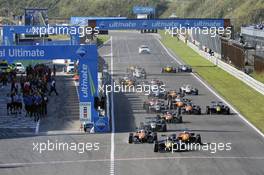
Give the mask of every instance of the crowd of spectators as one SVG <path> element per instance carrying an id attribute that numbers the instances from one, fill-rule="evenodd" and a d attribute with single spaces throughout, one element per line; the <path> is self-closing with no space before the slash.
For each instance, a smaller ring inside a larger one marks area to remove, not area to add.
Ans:
<path id="1" fill-rule="evenodd" d="M 26 75 L 18 75 L 15 70 L 8 73 L 4 73 L 0 74 L 0 82 L 2 85 L 2 87 L 10 84 L 10 90 L 6 97 L 6 105 L 7 115 L 21 115 L 25 114 L 25 117 L 34 117 L 34 121 L 38 121 L 42 117 L 47 116 L 47 107 L 49 99 L 48 96 L 50 96 L 53 91 L 58 95 L 56 88 L 56 84 L 54 72 L 56 72 L 44 64 L 38 64 L 34 66 L 28 66 L 26 69 Z"/>

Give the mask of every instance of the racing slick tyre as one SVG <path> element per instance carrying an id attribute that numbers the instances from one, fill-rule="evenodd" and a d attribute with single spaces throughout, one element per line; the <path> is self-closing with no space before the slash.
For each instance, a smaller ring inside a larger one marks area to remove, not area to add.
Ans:
<path id="1" fill-rule="evenodd" d="M 158 152 L 159 150 L 159 146 L 157 141 L 154 141 L 154 152 Z"/>
<path id="2" fill-rule="evenodd" d="M 172 134 L 172 139 L 175 140 L 177 139 L 177 135 L 176 134 Z"/>
<path id="3" fill-rule="evenodd" d="M 182 123 L 183 121 L 182 116 L 179 116 L 179 123 Z"/>
<path id="4" fill-rule="evenodd" d="M 165 72 L 163 67 L 161 70 L 161 73 L 164 73 Z"/>
<path id="5" fill-rule="evenodd" d="M 162 128 L 162 132 L 167 132 L 167 125 L 165 124 Z"/>
<path id="6" fill-rule="evenodd" d="M 129 136 L 128 143 L 131 144 L 133 143 L 133 133 L 130 133 Z"/>
<path id="7" fill-rule="evenodd" d="M 209 106 L 207 106 L 206 109 L 206 114 L 209 114 L 207 115 L 211 114 L 211 111 Z"/>
<path id="8" fill-rule="evenodd" d="M 225 109 L 225 113 L 226 115 L 230 115 L 230 108 L 226 106 Z"/>
<path id="9" fill-rule="evenodd" d="M 156 131 L 154 134 L 153 140 L 156 141 L 158 140 L 158 137 Z"/>
<path id="10" fill-rule="evenodd" d="M 197 88 L 194 92 L 194 95 L 198 95 L 199 93 Z"/>
<path id="11" fill-rule="evenodd" d="M 200 134 L 197 134 L 196 137 L 196 141 L 195 142 L 199 144 L 202 144 L 202 142 Z"/>

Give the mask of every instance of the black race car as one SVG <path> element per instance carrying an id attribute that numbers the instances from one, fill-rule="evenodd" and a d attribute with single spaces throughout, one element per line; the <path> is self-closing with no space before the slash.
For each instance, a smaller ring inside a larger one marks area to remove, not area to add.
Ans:
<path id="1" fill-rule="evenodd" d="M 230 113 L 230 108 L 227 106 L 222 103 L 224 102 L 218 101 L 219 102 L 212 101 L 210 106 L 207 106 L 206 109 L 206 113 L 209 114 L 222 114 L 229 115 Z"/>
<path id="2" fill-rule="evenodd" d="M 184 132 L 179 133 L 178 136 L 176 134 L 168 135 L 170 136 L 163 135 L 159 140 L 154 142 L 154 152 L 164 152 L 183 151 L 188 151 L 189 149 L 188 145 L 193 144 L 202 144 L 202 142 L 200 134 L 197 134 L 184 131 Z"/>
<path id="3" fill-rule="evenodd" d="M 153 142 L 157 140 L 157 134 L 156 132 L 152 132 L 152 131 L 145 128 L 141 128 L 143 129 L 136 129 L 138 130 L 134 133 L 129 133 L 128 143 L 130 144 L 135 143 L 155 143 Z"/>

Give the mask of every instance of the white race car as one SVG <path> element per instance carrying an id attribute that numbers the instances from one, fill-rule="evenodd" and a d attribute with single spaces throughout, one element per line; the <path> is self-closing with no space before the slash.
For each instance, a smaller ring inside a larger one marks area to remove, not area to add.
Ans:
<path id="1" fill-rule="evenodd" d="M 140 67 L 136 67 L 132 73 L 133 77 L 139 78 L 143 78 L 146 79 L 146 73 L 145 69 Z"/>
<path id="2" fill-rule="evenodd" d="M 179 89 L 180 91 L 180 93 L 189 94 L 194 95 L 198 95 L 198 89 L 191 86 L 191 85 L 188 84 L 183 86 Z"/>
<path id="3" fill-rule="evenodd" d="M 149 47 L 145 45 L 141 45 L 139 48 L 139 54 L 147 53 L 148 55 L 150 52 L 150 51 Z"/>

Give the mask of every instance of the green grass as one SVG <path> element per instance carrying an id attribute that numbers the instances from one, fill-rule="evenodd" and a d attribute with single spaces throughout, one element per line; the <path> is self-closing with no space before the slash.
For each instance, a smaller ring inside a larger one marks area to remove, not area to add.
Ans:
<path id="1" fill-rule="evenodd" d="M 97 44 L 98 46 L 102 44 L 108 40 L 109 40 L 110 36 L 108 35 L 99 35 L 97 38 Z"/>
<path id="2" fill-rule="evenodd" d="M 198 54 L 181 41 L 177 41 L 177 39 L 172 37 L 161 32 L 162 40 L 163 44 L 167 47 L 171 49 L 177 55 L 186 63 L 192 66 L 196 72 L 222 96 L 228 101 L 237 109 L 253 124 L 263 132 L 264 132 L 264 96 L 251 88 L 241 81 L 237 79 L 221 69 L 215 66 L 210 62 L 205 59 Z"/>
<path id="3" fill-rule="evenodd" d="M 257 73 L 255 72 L 251 74 L 252 77 L 257 80 L 263 83 L 264 83 L 264 73 Z"/>

